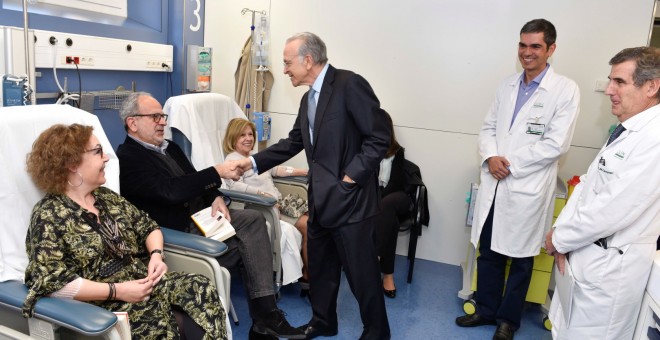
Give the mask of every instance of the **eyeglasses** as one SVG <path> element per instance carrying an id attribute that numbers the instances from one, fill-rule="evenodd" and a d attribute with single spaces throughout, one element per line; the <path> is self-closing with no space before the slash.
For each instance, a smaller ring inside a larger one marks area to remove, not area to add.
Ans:
<path id="1" fill-rule="evenodd" d="M 285 59 L 283 61 L 283 66 L 285 69 L 290 68 L 293 64 L 295 59 L 299 58 L 298 54 L 293 56 L 291 56 L 289 60 Z"/>
<path id="2" fill-rule="evenodd" d="M 85 152 L 93 152 L 95 156 L 96 155 L 103 155 L 103 150 L 102 146 L 99 145 L 98 147 L 88 150 L 85 150 Z"/>
<path id="3" fill-rule="evenodd" d="M 130 116 L 131 117 L 150 117 L 152 118 L 154 122 L 158 123 L 161 119 L 161 118 L 167 121 L 168 117 L 168 115 L 166 114 L 135 114 Z"/>

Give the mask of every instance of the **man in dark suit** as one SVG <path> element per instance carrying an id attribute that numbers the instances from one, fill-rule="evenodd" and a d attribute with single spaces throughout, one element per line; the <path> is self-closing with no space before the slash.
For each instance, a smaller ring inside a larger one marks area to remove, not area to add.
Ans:
<path id="1" fill-rule="evenodd" d="M 291 158 L 304 149 L 309 164 L 308 183 L 309 214 L 308 245 L 310 293 L 314 317 L 303 327 L 308 338 L 338 334 L 336 303 L 342 267 L 358 303 L 364 328 L 361 339 L 390 339 L 390 332 L 383 297 L 377 256 L 372 239 L 374 217 L 378 214 L 380 199 L 377 176 L 379 165 L 388 147 L 391 133 L 386 114 L 369 84 L 364 78 L 350 71 L 336 69 L 327 63 L 326 49 L 322 39 L 311 33 L 299 33 L 288 39 L 284 51 L 284 73 L 290 77 L 293 86 L 308 85 L 311 89 L 302 98 L 297 118 L 288 137 L 240 163 L 244 170 L 251 168 L 263 172 Z"/>
<path id="2" fill-rule="evenodd" d="M 304 339 L 303 332 L 289 325 L 282 311 L 277 308 L 274 295 L 271 245 L 264 216 L 253 210 L 230 210 L 218 189 L 221 184 L 221 178 L 237 179 L 242 172 L 235 163 L 227 162 L 196 171 L 181 149 L 176 144 L 164 139 L 163 134 L 167 118 L 159 102 L 147 93 L 138 92 L 130 95 L 125 101 L 120 113 L 128 135 L 117 151 L 120 164 L 120 193 L 137 207 L 145 211 L 163 227 L 189 232 L 197 232 L 190 216 L 201 209 L 212 206 L 214 216 L 219 210 L 230 221 L 236 230 L 236 235 L 224 241 L 229 248 L 227 252 L 218 258 L 219 265 L 228 268 L 241 268 L 249 301 L 250 315 L 254 321 L 249 338 L 257 338 L 259 334 L 295 339 Z"/>

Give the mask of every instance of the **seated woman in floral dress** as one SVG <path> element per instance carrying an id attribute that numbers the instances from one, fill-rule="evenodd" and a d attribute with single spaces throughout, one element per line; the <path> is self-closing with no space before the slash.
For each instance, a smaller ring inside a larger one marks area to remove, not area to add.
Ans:
<path id="1" fill-rule="evenodd" d="M 101 186 L 106 182 L 104 168 L 108 159 L 98 140 L 92 133 L 92 127 L 74 124 L 69 126 L 56 125 L 44 131 L 36 140 L 27 161 L 27 169 L 34 181 L 47 194 L 34 207 L 26 240 L 29 262 L 25 275 L 25 282 L 29 289 L 23 308 L 24 317 L 33 315 L 35 303 L 41 296 L 52 296 L 86 301 L 112 311 L 128 312 L 132 337 L 138 339 L 177 339 L 183 329 L 188 338 L 227 339 L 225 314 L 215 286 L 203 275 L 169 271 L 163 260 L 163 236 L 158 225 L 145 213 L 111 190 Z M 181 330 L 173 313 L 175 309 L 183 312 Z"/>

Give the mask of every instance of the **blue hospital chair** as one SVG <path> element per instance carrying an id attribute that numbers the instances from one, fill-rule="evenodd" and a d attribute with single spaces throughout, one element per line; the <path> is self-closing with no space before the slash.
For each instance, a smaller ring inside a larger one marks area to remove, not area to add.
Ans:
<path id="1" fill-rule="evenodd" d="M 25 239 L 32 207 L 43 195 L 32 182 L 25 170 L 26 155 L 30 150 L 33 142 L 42 131 L 57 123 L 67 124 L 78 123 L 92 126 L 104 149 L 108 151 L 110 160 L 106 165 L 107 187 L 119 192 L 119 167 L 118 160 L 96 116 L 70 106 L 58 105 L 36 105 L 0 108 L 0 231 L 2 235 L 0 239 L 0 338 L 20 339 L 35 338 L 39 339 L 103 337 L 109 339 L 119 339 L 119 333 L 113 328 L 117 321 L 116 316 L 108 310 L 79 301 L 46 297 L 37 301 L 34 318 L 26 319 L 21 316 L 21 308 L 27 293 L 27 287 L 23 284 L 24 274 L 28 261 L 25 249 Z M 170 270 L 200 273 L 207 276 L 216 284 L 220 296 L 227 307 L 229 300 L 230 273 L 218 264 L 216 258 L 228 249 L 224 243 L 189 234 L 163 228 L 167 257 L 166 261 Z"/>

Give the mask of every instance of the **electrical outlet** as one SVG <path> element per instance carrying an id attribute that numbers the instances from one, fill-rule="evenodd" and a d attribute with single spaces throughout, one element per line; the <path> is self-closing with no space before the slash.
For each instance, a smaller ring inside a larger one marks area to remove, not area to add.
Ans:
<path id="1" fill-rule="evenodd" d="M 80 65 L 83 66 L 94 66 L 94 58 L 92 57 L 81 57 L 80 60 Z"/>
<path id="2" fill-rule="evenodd" d="M 66 56 L 64 60 L 65 64 L 80 64 L 80 57 L 74 56 Z"/>
<path id="3" fill-rule="evenodd" d="M 155 69 L 162 70 L 171 71 L 171 61 L 155 60 L 148 60 L 146 63 L 146 67 L 150 69 Z"/>

